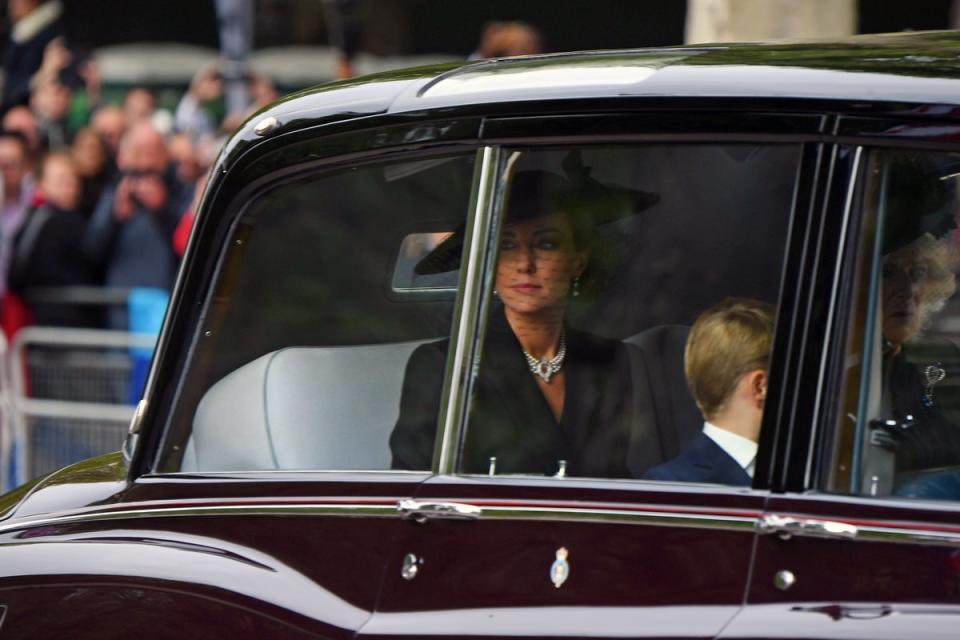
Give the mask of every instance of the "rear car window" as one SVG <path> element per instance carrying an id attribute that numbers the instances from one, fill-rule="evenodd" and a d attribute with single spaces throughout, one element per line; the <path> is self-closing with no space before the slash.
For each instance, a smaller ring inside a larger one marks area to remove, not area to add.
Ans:
<path id="1" fill-rule="evenodd" d="M 418 247 L 409 240 L 439 237 L 463 225 L 468 207 L 474 160 L 472 154 L 424 161 L 356 166 L 334 171 L 310 172 L 272 187 L 251 200 L 239 218 L 208 307 L 205 322 L 174 420 L 189 437 L 170 451 L 165 467 L 187 471 L 225 471 L 287 469 L 388 469 L 391 465 L 387 439 L 397 417 L 400 389 L 409 355 L 419 344 L 449 335 L 456 282 L 420 282 L 412 269 Z"/>
<path id="2" fill-rule="evenodd" d="M 760 307 L 769 320 L 760 330 L 770 342 L 780 288 L 784 252 L 800 158 L 799 144 L 649 144 L 538 149 L 517 147 L 504 154 L 498 258 L 491 279 L 490 311 L 458 466 L 465 474 L 638 478 L 749 485 L 753 459 L 745 460 L 738 474 L 649 474 L 652 469 L 698 449 L 704 436 L 704 416 L 690 393 L 684 370 L 684 351 L 690 327 L 705 311 L 732 298 Z M 433 448 L 431 410 L 438 396 L 447 343 L 438 340 L 421 346 L 412 354 L 410 369 L 418 375 L 405 383 L 398 425 L 390 439 L 394 466 L 407 469 L 429 469 Z M 753 432 L 740 436 L 756 448 L 761 410 L 748 417 Z M 766 370 L 769 346 L 749 358 L 754 370 Z M 457 265 L 437 259 L 436 273 Z M 739 379 L 746 370 L 724 374 Z"/>

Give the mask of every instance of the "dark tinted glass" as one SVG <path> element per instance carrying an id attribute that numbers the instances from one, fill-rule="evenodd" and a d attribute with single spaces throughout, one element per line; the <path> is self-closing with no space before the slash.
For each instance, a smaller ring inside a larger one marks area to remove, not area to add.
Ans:
<path id="1" fill-rule="evenodd" d="M 957 232 L 959 155 L 924 151 L 886 151 L 872 153 L 865 173 L 860 251 L 856 259 L 855 298 L 847 338 L 842 404 L 826 462 L 826 486 L 833 491 L 868 495 L 960 500 L 960 316 L 960 307 L 956 295 L 956 275 L 960 261 Z"/>
<path id="2" fill-rule="evenodd" d="M 777 300 L 800 149 L 797 145 L 671 145 L 518 149 L 504 155 L 504 215 L 493 282 L 493 300 L 460 461 L 464 473 L 616 477 L 642 477 L 652 466 L 671 460 L 693 446 L 704 422 L 688 391 L 682 357 L 689 327 L 701 312 L 732 296 L 770 304 Z M 429 427 L 429 419 L 403 409 L 391 444 L 418 469 L 429 463 L 428 439 L 414 437 Z M 437 389 L 448 345 L 441 341 L 421 346 L 410 361 Z M 405 387 L 405 401 L 412 407 L 435 391 Z M 725 478 L 688 478 L 725 483 Z"/>
<path id="3" fill-rule="evenodd" d="M 242 215 L 223 261 L 176 419 L 190 423 L 191 433 L 178 467 L 184 470 L 325 469 L 386 469 L 391 466 L 387 439 L 397 417 L 400 389 L 409 355 L 418 344 L 449 335 L 455 284 L 440 287 L 411 275 L 420 256 L 462 225 L 466 217 L 473 170 L 473 155 L 366 166 L 309 175 L 273 187 L 249 203 Z M 428 409 L 435 420 L 436 403 Z M 404 242 L 413 235 L 418 243 Z"/>

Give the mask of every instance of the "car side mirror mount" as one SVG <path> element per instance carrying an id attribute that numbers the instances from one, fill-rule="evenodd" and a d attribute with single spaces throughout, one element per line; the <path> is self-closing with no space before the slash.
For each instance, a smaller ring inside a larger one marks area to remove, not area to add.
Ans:
<path id="1" fill-rule="evenodd" d="M 147 403 L 146 399 L 141 399 L 138 403 L 135 410 L 122 446 L 122 453 L 124 461 L 128 465 L 131 463 L 139 438 L 141 423 L 147 407 Z"/>

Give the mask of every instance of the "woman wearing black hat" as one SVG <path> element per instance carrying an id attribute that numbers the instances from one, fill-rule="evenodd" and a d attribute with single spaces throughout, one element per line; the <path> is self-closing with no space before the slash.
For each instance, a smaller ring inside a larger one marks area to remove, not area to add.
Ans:
<path id="1" fill-rule="evenodd" d="M 589 284 L 593 228 L 617 205 L 637 211 L 656 201 L 656 195 L 610 189 L 602 193 L 543 171 L 517 172 L 512 181 L 496 271 L 495 294 L 503 305 L 492 310 L 461 461 L 462 472 L 605 477 L 627 477 L 626 448 L 633 403 L 628 360 L 623 343 L 576 331 L 564 323 L 568 300 L 581 294 Z M 429 469 L 433 453 L 442 376 L 449 342 L 445 340 L 418 347 L 408 363 L 398 422 L 390 438 L 394 469 Z M 450 269 L 440 264 L 453 255 L 458 261 L 463 239 L 456 235 L 417 265 L 421 273 Z"/>

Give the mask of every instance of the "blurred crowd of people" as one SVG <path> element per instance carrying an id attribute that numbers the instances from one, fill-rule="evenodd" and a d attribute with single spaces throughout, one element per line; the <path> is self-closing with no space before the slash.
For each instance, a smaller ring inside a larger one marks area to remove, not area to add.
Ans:
<path id="1" fill-rule="evenodd" d="M 70 46 L 61 27 L 62 7 L 59 0 L 7 0 L 12 31 L 3 56 L 4 81 L 0 113 L 0 317 L 8 335 L 24 324 L 127 329 L 124 312 L 107 313 L 102 305 L 59 302 L 50 292 L 62 287 L 171 288 L 207 174 L 227 135 L 251 113 L 278 97 L 270 81 L 251 73 L 244 79 L 251 101 L 241 112 L 222 114 L 209 106 L 223 104 L 224 80 L 218 65 L 199 70 L 174 112 L 158 108 L 154 95 L 145 87 L 132 88 L 115 103 L 103 98 L 97 65 L 89 55 Z"/>
<path id="2" fill-rule="evenodd" d="M 216 64 L 198 71 L 174 110 L 161 109 L 147 87 L 135 87 L 113 101 L 105 99 L 96 62 L 88 52 L 71 45 L 64 33 L 62 0 L 6 0 L 11 29 L 3 55 L 4 80 L 0 108 L 0 322 L 8 337 L 25 324 L 128 330 L 126 310 L 62 294 L 77 287 L 107 287 L 106 292 L 146 287 L 170 291 L 208 172 L 227 136 L 255 111 L 278 97 L 270 80 L 248 70 L 239 77 L 235 65 Z M 541 52 L 543 39 L 535 29 L 522 23 L 494 22 L 486 26 L 474 58 Z M 238 84 L 248 98 L 245 108 L 227 113 L 225 93 L 234 98 Z"/>

